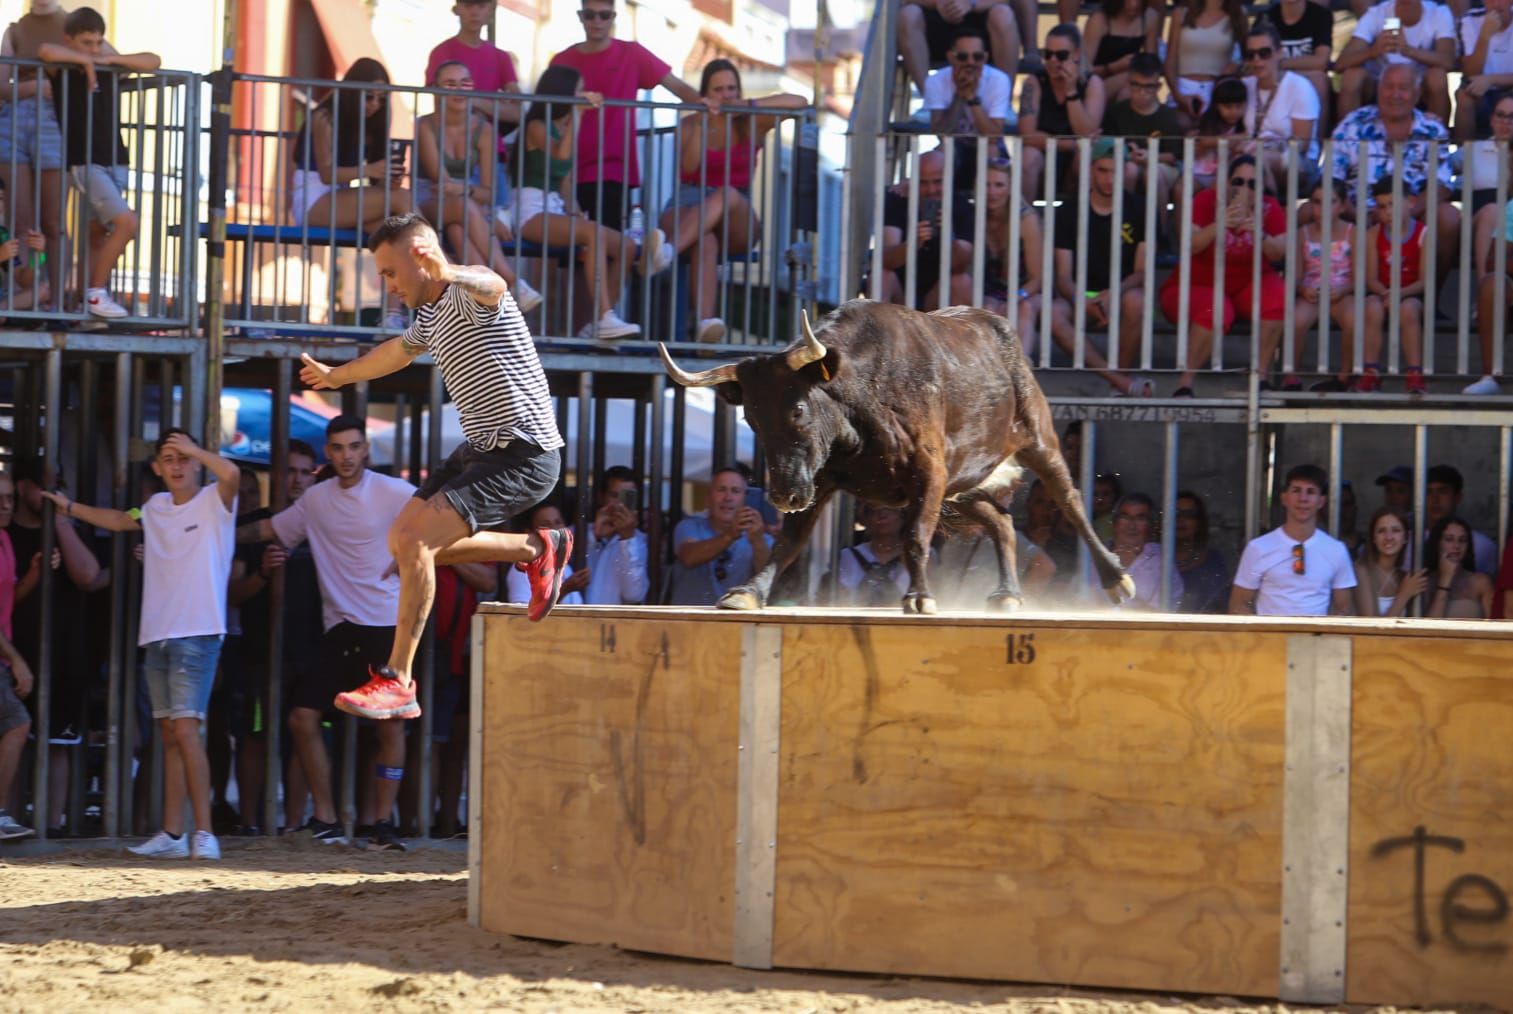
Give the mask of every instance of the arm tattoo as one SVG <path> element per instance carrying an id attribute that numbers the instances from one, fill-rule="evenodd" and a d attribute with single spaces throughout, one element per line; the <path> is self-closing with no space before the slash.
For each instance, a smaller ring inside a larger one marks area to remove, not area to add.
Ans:
<path id="1" fill-rule="evenodd" d="M 502 278 L 489 269 L 481 266 L 462 266 L 454 265 L 449 267 L 447 281 L 460 287 L 469 295 L 483 303 L 491 305 L 499 301 L 506 289 L 506 284 Z"/>

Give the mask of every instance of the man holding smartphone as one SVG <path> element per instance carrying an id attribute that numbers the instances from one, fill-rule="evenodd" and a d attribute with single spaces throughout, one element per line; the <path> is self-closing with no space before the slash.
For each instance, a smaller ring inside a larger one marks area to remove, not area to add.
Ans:
<path id="1" fill-rule="evenodd" d="M 1361 18 L 1333 69 L 1342 73 L 1338 112 L 1341 118 L 1375 98 L 1374 84 L 1389 64 L 1416 63 L 1423 72 L 1423 91 L 1427 110 L 1447 126 L 1450 122 L 1450 97 L 1447 74 L 1454 68 L 1456 55 L 1454 18 L 1450 8 L 1430 0 L 1387 0 L 1368 9 Z"/>
<path id="2" fill-rule="evenodd" d="M 636 474 L 627 466 L 612 466 L 604 472 L 599 483 L 598 504 L 593 523 L 592 540 L 587 548 L 586 561 L 591 577 L 584 594 L 587 604 L 604 605 L 631 605 L 644 603 L 649 586 L 646 535 L 639 530 L 639 498 Z"/>

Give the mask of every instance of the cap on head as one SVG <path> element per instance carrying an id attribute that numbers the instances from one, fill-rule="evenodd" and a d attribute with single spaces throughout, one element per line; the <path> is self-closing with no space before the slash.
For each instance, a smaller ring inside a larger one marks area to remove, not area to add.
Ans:
<path id="1" fill-rule="evenodd" d="M 1383 486 L 1390 482 L 1401 483 L 1407 485 L 1413 485 L 1413 475 L 1411 469 L 1406 466 L 1399 465 L 1392 468 L 1378 476 L 1375 480 L 1376 485 Z"/>
<path id="2" fill-rule="evenodd" d="M 1449 486 L 1458 494 L 1463 491 L 1464 484 L 1463 475 L 1453 466 L 1442 464 L 1429 467 L 1426 474 L 1426 484 L 1440 483 Z"/>

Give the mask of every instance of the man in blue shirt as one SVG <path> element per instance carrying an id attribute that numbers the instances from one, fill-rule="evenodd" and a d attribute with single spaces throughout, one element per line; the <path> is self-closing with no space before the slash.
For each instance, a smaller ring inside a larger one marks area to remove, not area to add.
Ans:
<path id="1" fill-rule="evenodd" d="M 713 605 L 726 591 L 745 582 L 768 563 L 772 543 L 759 513 L 745 503 L 747 481 L 734 467 L 718 469 L 712 476 L 709 504 L 707 511 L 686 518 L 676 526 L 673 539 L 676 551 L 670 603 L 674 605 Z"/>

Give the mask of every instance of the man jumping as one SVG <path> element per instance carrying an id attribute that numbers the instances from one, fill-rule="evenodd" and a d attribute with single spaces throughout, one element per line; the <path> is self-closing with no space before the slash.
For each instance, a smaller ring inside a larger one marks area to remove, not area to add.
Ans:
<path id="1" fill-rule="evenodd" d="M 547 382 L 528 329 L 503 279 L 485 267 L 449 265 L 430 224 L 414 213 L 388 218 L 368 242 L 380 274 L 391 293 L 417 312 L 412 327 L 350 363 L 332 368 L 302 354 L 301 380 L 314 389 L 330 389 L 395 373 L 429 350 L 458 409 L 466 439 L 423 484 L 392 525 L 388 539 L 401 582 L 394 641 L 387 665 L 369 665 L 370 680 L 361 688 L 335 696 L 336 708 L 374 720 L 418 714 L 410 668 L 434 600 L 436 564 L 514 562 L 529 575 L 531 590 L 528 618 L 539 622 L 558 601 L 562 570 L 572 553 L 572 529 L 542 529 L 526 534 L 492 531 L 548 496 L 558 481 L 562 440 L 557 429 Z"/>

